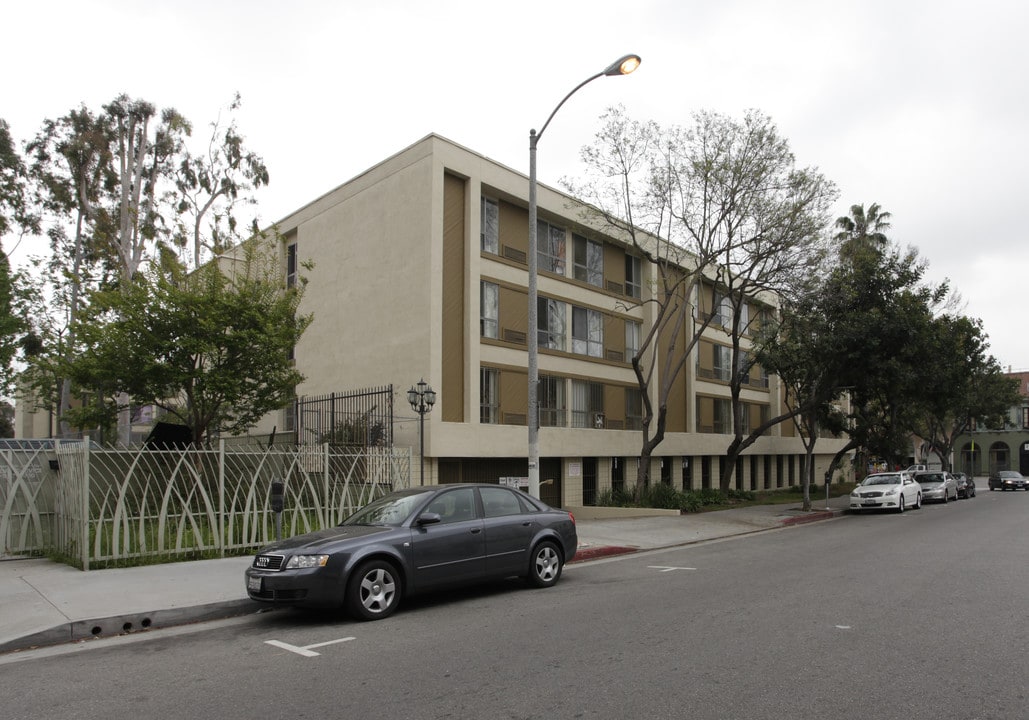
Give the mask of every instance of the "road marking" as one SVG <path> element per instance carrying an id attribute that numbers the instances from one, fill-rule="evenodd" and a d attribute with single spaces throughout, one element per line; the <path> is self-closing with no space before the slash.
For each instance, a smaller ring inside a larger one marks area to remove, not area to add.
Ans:
<path id="1" fill-rule="evenodd" d="M 312 648 L 319 648 L 334 644 L 350 641 L 356 639 L 353 637 L 352 636 L 301 647 L 275 640 L 264 641 L 265 643 L 300 655 L 304 657 L 317 657 L 321 653 L 313 652 Z"/>
<path id="2" fill-rule="evenodd" d="M 653 569 L 657 569 L 662 572 L 670 572 L 676 570 L 696 570 L 696 568 L 690 567 L 663 566 L 662 566 L 648 566 L 648 568 Z"/>
<path id="3" fill-rule="evenodd" d="M 843 630 L 847 630 L 851 629 L 851 626 L 843 625 L 836 625 L 835 628 Z"/>

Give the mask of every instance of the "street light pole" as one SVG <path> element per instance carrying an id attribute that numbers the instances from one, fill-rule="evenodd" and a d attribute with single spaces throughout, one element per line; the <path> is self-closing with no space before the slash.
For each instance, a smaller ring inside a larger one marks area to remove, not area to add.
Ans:
<path id="1" fill-rule="evenodd" d="M 528 436 L 528 471 L 529 493 L 534 497 L 540 497 L 539 455 L 538 366 L 538 293 L 537 285 L 538 255 L 536 155 L 538 142 L 556 113 L 571 96 L 585 85 L 599 77 L 625 75 L 634 71 L 642 61 L 638 55 L 627 55 L 620 58 L 602 71 L 584 80 L 563 98 L 550 114 L 540 130 L 530 129 L 529 136 L 529 211 L 528 288 L 528 406 L 527 414 Z"/>
<path id="2" fill-rule="evenodd" d="M 436 400 L 436 392 L 421 378 L 417 386 L 412 386 L 407 393 L 407 397 L 412 408 L 419 416 L 420 422 L 419 428 L 420 444 L 420 485 L 424 486 L 424 425 L 425 415 L 430 412 Z"/>

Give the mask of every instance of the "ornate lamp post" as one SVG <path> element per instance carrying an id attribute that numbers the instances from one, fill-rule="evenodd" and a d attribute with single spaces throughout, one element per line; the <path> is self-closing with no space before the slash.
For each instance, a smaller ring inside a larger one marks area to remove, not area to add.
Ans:
<path id="1" fill-rule="evenodd" d="M 532 496 L 539 498 L 539 449 L 538 438 L 539 424 L 538 401 L 538 310 L 537 269 L 538 265 L 536 152 L 538 142 L 556 113 L 569 98 L 582 87 L 599 77 L 631 74 L 639 65 L 642 59 L 636 55 L 627 55 L 620 58 L 602 71 L 584 80 L 563 98 L 550 114 L 540 130 L 531 129 L 529 133 L 530 168 L 529 176 L 528 325 L 528 410 L 527 414 L 528 436 L 528 467 L 529 491 Z"/>
<path id="2" fill-rule="evenodd" d="M 436 392 L 421 378 L 416 386 L 412 386 L 407 393 L 407 398 L 413 410 L 419 415 L 420 423 L 419 429 L 420 441 L 420 484 L 424 486 L 424 423 L 425 415 L 430 412 L 436 400 Z"/>

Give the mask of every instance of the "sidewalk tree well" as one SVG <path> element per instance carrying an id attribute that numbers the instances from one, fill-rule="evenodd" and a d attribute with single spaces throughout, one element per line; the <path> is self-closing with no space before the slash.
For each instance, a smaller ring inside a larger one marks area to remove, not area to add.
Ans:
<path id="1" fill-rule="evenodd" d="M 304 379 L 290 360 L 290 352 L 312 320 L 310 315 L 297 315 L 305 283 L 287 289 L 278 261 L 276 237 L 238 247 L 232 257 L 224 256 L 188 274 L 170 250 L 163 251 L 159 264 L 147 266 L 126 285 L 93 293 L 78 325 L 76 356 L 67 364 L 67 374 L 84 396 L 84 407 L 70 411 L 75 425 L 82 427 L 111 421 L 111 414 L 123 410 L 119 397 L 129 397 L 134 405 L 153 404 L 190 427 L 196 444 L 220 432 L 243 433 L 267 413 L 283 406 L 292 397 L 296 385 Z"/>

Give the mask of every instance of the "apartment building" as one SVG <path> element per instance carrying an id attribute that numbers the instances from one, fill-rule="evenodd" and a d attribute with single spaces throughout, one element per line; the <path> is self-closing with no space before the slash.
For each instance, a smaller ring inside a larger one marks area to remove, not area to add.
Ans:
<path id="1" fill-rule="evenodd" d="M 424 418 L 425 482 L 495 481 L 527 475 L 528 181 L 526 176 L 439 136 L 431 134 L 278 222 L 284 240 L 283 263 L 291 277 L 305 260 L 312 262 L 302 308 L 315 318 L 295 350 L 297 366 L 307 379 L 296 391 L 303 397 L 392 384 L 396 390 L 394 443 L 419 449 L 419 422 L 406 401 L 406 390 L 423 378 L 437 393 L 436 404 Z M 653 306 L 646 303 L 656 271 L 625 239 L 613 236 L 573 197 L 540 185 L 538 250 L 539 432 L 541 497 L 557 506 L 589 504 L 604 489 L 637 481 L 642 400 L 629 362 L 653 320 Z M 673 389 L 666 436 L 652 461 L 651 478 L 683 488 L 716 487 L 731 421 L 728 384 L 730 340 L 718 321 L 712 323 Z M 735 484 L 745 490 L 799 485 L 803 448 L 792 425 L 784 422 L 762 437 L 736 466 Z M 752 424 L 781 412 L 781 391 L 775 379 L 755 369 L 743 394 Z M 829 438 L 817 444 L 816 478 L 821 475 L 840 442 Z M 257 432 L 288 428 L 296 421 L 285 412 L 265 419 Z M 699 313 L 720 313 L 697 298 Z"/>
<path id="2" fill-rule="evenodd" d="M 971 431 L 957 437 L 954 444 L 954 469 L 972 476 L 985 476 L 1000 470 L 1014 470 L 1029 476 L 1029 371 L 1019 371 L 1013 372 L 1009 370 L 1005 375 L 1017 381 L 1021 400 L 1018 404 L 1010 408 L 1002 428 L 988 428 L 981 425 L 974 425 Z"/>

